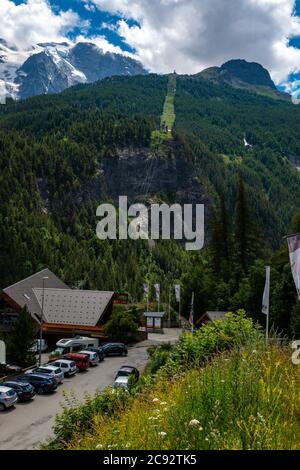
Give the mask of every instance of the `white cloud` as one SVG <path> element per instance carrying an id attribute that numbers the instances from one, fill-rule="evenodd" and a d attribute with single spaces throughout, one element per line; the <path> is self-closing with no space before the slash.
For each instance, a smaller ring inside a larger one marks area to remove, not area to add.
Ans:
<path id="1" fill-rule="evenodd" d="M 89 37 L 81 35 L 80 35 L 76 37 L 76 42 L 90 42 L 96 45 L 97 46 L 105 52 L 110 52 L 124 55 L 132 57 L 132 54 L 125 52 L 119 47 L 112 44 L 103 36 L 102 35 L 88 36 Z"/>
<path id="2" fill-rule="evenodd" d="M 55 14 L 47 0 L 28 0 L 24 3 L 17 5 L 12 1 L 8 0 L 0 0 L 0 16 L 1 20 L 0 37 L 4 38 L 6 41 L 15 45 L 19 48 L 24 49 L 32 45 L 40 42 L 57 41 L 65 41 L 67 32 L 71 31 L 75 26 L 80 24 L 80 20 L 77 14 L 70 10 L 66 12 L 60 12 Z"/>
<path id="3" fill-rule="evenodd" d="M 90 0 L 99 8 L 108 12 L 121 15 L 124 19 L 118 22 L 118 31 L 126 43 L 135 49 L 138 57 L 146 67 L 158 72 L 169 72 L 175 68 L 179 73 L 194 73 L 213 65 L 220 65 L 231 58 L 239 58 L 258 62 L 270 70 L 272 77 L 277 83 L 285 80 L 290 72 L 300 70 L 300 50 L 289 46 L 287 39 L 300 34 L 300 20 L 294 14 L 295 0 L 124 0 Z M 135 19 L 138 25 L 129 24 L 127 19 Z"/>

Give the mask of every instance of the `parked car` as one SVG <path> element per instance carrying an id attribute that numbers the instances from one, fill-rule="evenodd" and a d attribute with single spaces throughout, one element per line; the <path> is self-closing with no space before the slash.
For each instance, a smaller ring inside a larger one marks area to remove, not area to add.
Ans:
<path id="1" fill-rule="evenodd" d="M 76 374 L 77 370 L 76 363 L 73 361 L 65 359 L 58 359 L 48 364 L 59 368 L 63 371 L 64 375 L 65 376 L 69 376 L 69 377 Z"/>
<path id="2" fill-rule="evenodd" d="M 117 377 L 126 376 L 132 376 L 133 379 L 136 383 L 139 379 L 140 375 L 138 369 L 132 366 L 123 365 L 119 370 L 116 376 L 117 379 Z"/>
<path id="3" fill-rule="evenodd" d="M 56 379 L 50 376 L 48 378 L 46 375 L 34 373 L 31 373 L 18 378 L 17 380 L 22 382 L 26 382 L 30 383 L 38 394 L 40 394 L 52 392 L 56 390 L 58 385 Z"/>
<path id="4" fill-rule="evenodd" d="M 41 374 L 50 377 L 54 378 L 57 381 L 58 385 L 62 383 L 64 378 L 64 374 L 60 368 L 52 365 L 46 365 L 40 366 L 29 370 L 25 372 L 25 375 L 33 373 L 36 374 Z"/>
<path id="5" fill-rule="evenodd" d="M 46 352 L 48 348 L 48 345 L 45 339 L 39 340 L 41 339 L 35 339 L 31 347 L 29 349 L 30 352 L 39 353 L 40 351 L 40 344 L 41 346 L 41 352 Z"/>
<path id="6" fill-rule="evenodd" d="M 15 374 L 21 372 L 22 368 L 18 366 L 14 365 L 4 364 L 0 364 L 0 377 L 3 377 Z"/>
<path id="7" fill-rule="evenodd" d="M 105 354 L 105 356 L 126 356 L 128 353 L 127 347 L 122 343 L 107 343 L 103 345 L 103 349 Z"/>
<path id="8" fill-rule="evenodd" d="M 86 354 L 72 353 L 68 353 L 70 354 L 65 354 L 63 358 L 69 360 L 74 361 L 78 370 L 80 371 L 84 371 L 88 369 L 90 360 L 88 355 Z"/>
<path id="9" fill-rule="evenodd" d="M 79 353 L 88 355 L 89 359 L 89 364 L 92 368 L 92 366 L 96 366 L 99 362 L 99 357 L 97 353 L 92 351 L 87 350 L 83 350 L 79 352 Z"/>
<path id="10" fill-rule="evenodd" d="M 11 381 L 7 381 L 2 384 L 2 385 L 10 388 L 14 390 L 18 396 L 18 400 L 22 402 L 31 400 L 35 395 L 36 393 L 33 387 L 30 383 L 14 381 L 12 379 Z"/>
<path id="11" fill-rule="evenodd" d="M 112 386 L 113 386 L 114 389 L 119 388 L 129 389 L 130 387 L 129 376 L 117 376 L 115 380 Z"/>
<path id="12" fill-rule="evenodd" d="M 18 397 L 15 391 L 11 388 L 6 386 L 0 385 L 0 410 L 5 410 L 10 407 L 14 406 L 14 404 L 18 401 Z"/>
<path id="13" fill-rule="evenodd" d="M 103 347 L 99 346 L 100 347 L 89 347 L 84 349 L 87 351 L 91 351 L 97 353 L 98 357 L 99 357 L 99 361 L 102 362 L 104 360 L 105 356 L 104 350 Z"/>

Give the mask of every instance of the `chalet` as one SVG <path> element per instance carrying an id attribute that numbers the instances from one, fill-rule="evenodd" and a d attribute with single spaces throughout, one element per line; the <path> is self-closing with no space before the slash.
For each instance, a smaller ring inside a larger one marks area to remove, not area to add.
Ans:
<path id="1" fill-rule="evenodd" d="M 207 323 L 216 321 L 224 318 L 227 312 L 219 311 L 208 311 L 200 317 L 196 323 L 197 328 L 198 327 L 201 327 L 202 325 Z"/>
<path id="2" fill-rule="evenodd" d="M 6 288 L 0 294 L 0 330 L 9 330 L 22 308 L 26 306 L 38 329 L 42 319 L 43 336 L 65 337 L 80 334 L 102 336 L 104 325 L 110 317 L 112 312 L 114 292 L 71 289 L 53 273 L 49 269 L 45 269 Z"/>

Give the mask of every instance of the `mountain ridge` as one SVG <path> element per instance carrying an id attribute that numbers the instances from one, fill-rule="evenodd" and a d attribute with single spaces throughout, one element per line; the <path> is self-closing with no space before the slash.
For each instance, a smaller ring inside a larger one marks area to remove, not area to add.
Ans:
<path id="1" fill-rule="evenodd" d="M 90 83 L 114 75 L 132 75 L 148 73 L 140 63 L 133 58 L 110 52 L 105 52 L 92 42 L 80 42 L 74 45 L 67 43 L 40 43 L 25 51 L 20 51 L 12 45 L 8 44 L 5 40 L 0 40 L 0 83 L 5 92 L 6 96 L 15 99 L 22 99 L 37 95 L 60 92 L 74 85 L 82 83 Z"/>

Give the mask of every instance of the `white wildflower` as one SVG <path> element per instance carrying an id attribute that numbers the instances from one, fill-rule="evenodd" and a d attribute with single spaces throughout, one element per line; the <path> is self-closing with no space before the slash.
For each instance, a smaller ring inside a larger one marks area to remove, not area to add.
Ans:
<path id="1" fill-rule="evenodd" d="M 154 398 L 152 401 L 155 403 L 161 401 L 157 398 Z"/>
<path id="2" fill-rule="evenodd" d="M 197 419 L 193 419 L 189 422 L 189 426 L 196 426 L 200 424 L 200 423 Z"/>
<path id="3" fill-rule="evenodd" d="M 167 434 L 167 433 L 162 431 L 160 432 L 159 433 L 160 438 L 161 437 L 165 437 Z"/>

